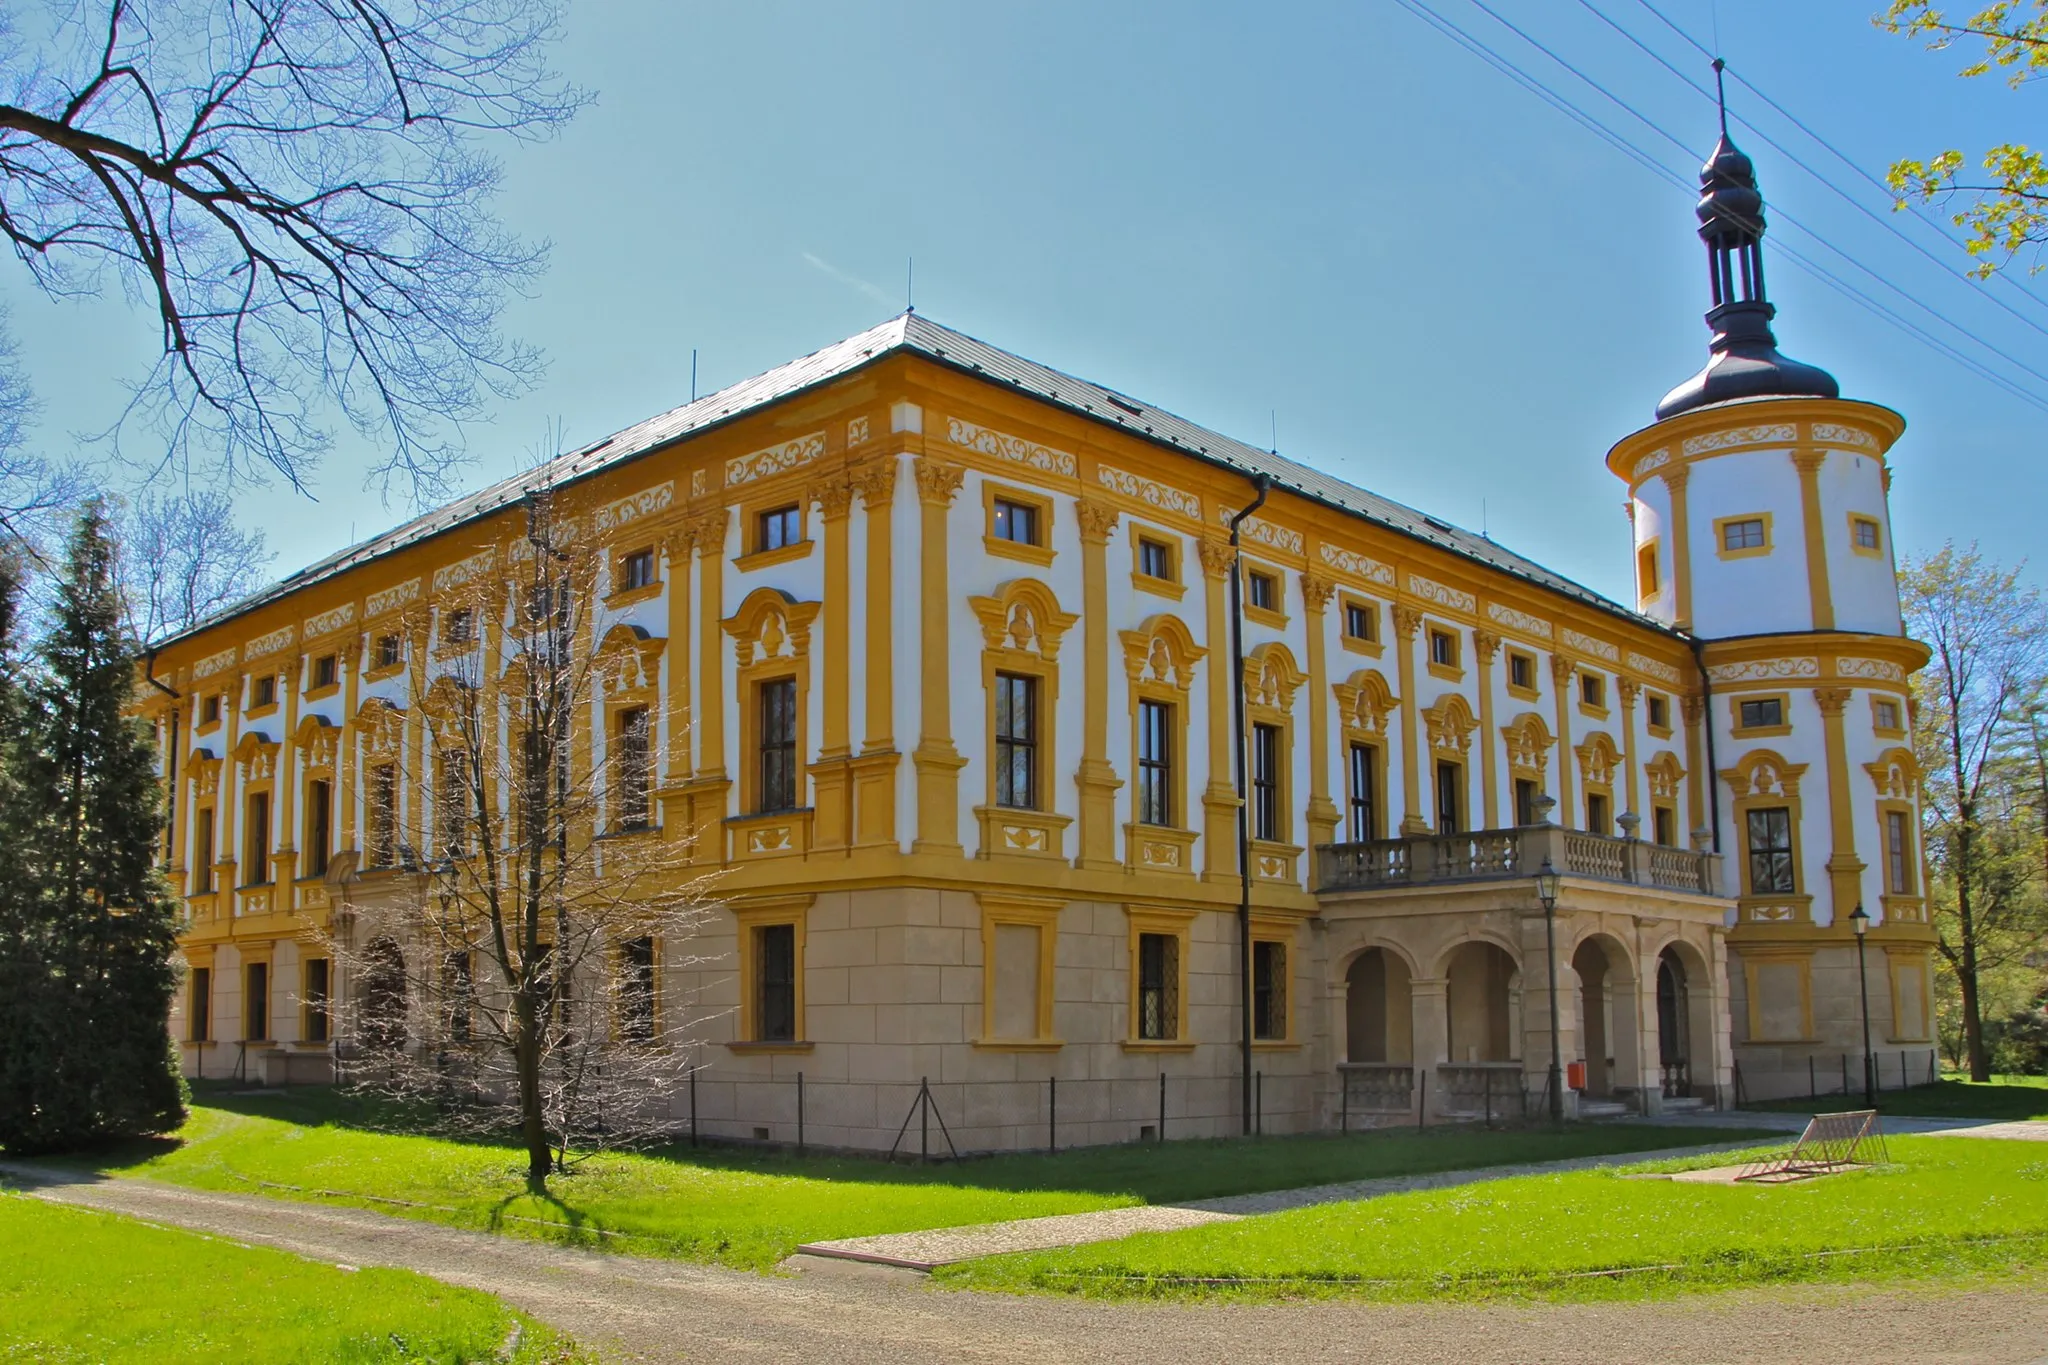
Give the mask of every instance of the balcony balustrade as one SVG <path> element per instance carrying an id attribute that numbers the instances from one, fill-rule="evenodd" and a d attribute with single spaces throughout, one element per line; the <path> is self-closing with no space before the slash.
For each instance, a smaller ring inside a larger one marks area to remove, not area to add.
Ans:
<path id="1" fill-rule="evenodd" d="M 1440 834 L 1324 845 L 1317 848 L 1317 891 L 1322 894 L 1407 888 L 1442 883 L 1525 879 L 1534 876 L 1547 859 L 1554 870 L 1569 877 L 1638 886 L 1695 895 L 1720 895 L 1719 855 L 1545 824 L 1447 835 Z"/>

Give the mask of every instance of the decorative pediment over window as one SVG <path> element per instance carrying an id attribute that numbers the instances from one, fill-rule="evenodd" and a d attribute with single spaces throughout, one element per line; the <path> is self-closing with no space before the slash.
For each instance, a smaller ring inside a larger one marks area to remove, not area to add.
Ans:
<path id="1" fill-rule="evenodd" d="M 1506 745 L 1510 768 L 1517 778 L 1532 778 L 1540 782 L 1546 769 L 1548 752 L 1555 740 L 1541 716 L 1533 711 L 1527 711 L 1502 728 L 1501 733 Z"/>
<path id="2" fill-rule="evenodd" d="M 600 642 L 594 658 L 608 692 L 652 691 L 658 683 L 660 658 L 665 641 L 636 625 L 621 623 L 611 627 Z"/>
<path id="3" fill-rule="evenodd" d="M 1734 766 L 1721 772 L 1721 779 L 1729 784 L 1736 798 L 1777 795 L 1787 797 L 1797 797 L 1799 782 L 1807 768 L 1805 764 L 1789 764 L 1780 754 L 1768 749 L 1756 749 L 1747 754 Z"/>
<path id="4" fill-rule="evenodd" d="M 201 797 L 210 797 L 218 792 L 222 760 L 208 749 L 201 747 L 193 750 L 187 762 L 187 772 L 195 782 Z"/>
<path id="5" fill-rule="evenodd" d="M 294 733 L 294 744 L 303 756 L 307 766 L 317 768 L 332 767 L 335 762 L 340 730 L 319 715 L 308 715 L 302 720 Z"/>
<path id="6" fill-rule="evenodd" d="M 1667 750 L 1645 764 L 1645 770 L 1652 799 L 1663 800 L 1675 800 L 1684 772 L 1675 754 Z"/>
<path id="7" fill-rule="evenodd" d="M 1375 670 L 1359 669 L 1348 680 L 1332 684 L 1339 706 L 1340 723 L 1345 729 L 1385 737 L 1388 713 L 1399 703 L 1382 674 Z"/>
<path id="8" fill-rule="evenodd" d="M 1875 785 L 1880 798 L 1890 800 L 1911 801 L 1918 789 L 1923 772 L 1912 750 L 1901 746 L 1895 746 L 1882 753 L 1876 761 L 1865 766 Z"/>
<path id="9" fill-rule="evenodd" d="M 1463 752 L 1469 749 L 1472 734 L 1478 723 L 1465 699 L 1456 693 L 1449 693 L 1440 697 L 1436 703 L 1422 712 L 1430 748 Z"/>
<path id="10" fill-rule="evenodd" d="M 1138 629 L 1120 632 L 1125 652 L 1127 673 L 1132 683 L 1151 682 L 1169 685 L 1183 692 L 1189 689 L 1193 680 L 1195 666 L 1208 652 L 1195 644 L 1187 626 L 1174 616 L 1163 613 L 1147 618 Z"/>
<path id="11" fill-rule="evenodd" d="M 1595 732 L 1586 742 L 1575 749 L 1583 781 L 1596 786 L 1612 786 L 1614 775 L 1620 756 L 1611 738 L 1605 732 Z"/>
<path id="12" fill-rule="evenodd" d="M 1284 711 L 1291 710 L 1296 692 L 1307 679 L 1284 643 L 1270 642 L 1258 646 L 1244 660 L 1244 671 L 1247 700 L 1250 705 L 1268 707 Z"/>
<path id="13" fill-rule="evenodd" d="M 421 700 L 421 709 L 437 728 L 447 728 L 459 725 L 464 717 L 475 710 L 475 688 L 471 683 L 457 675 L 444 673 L 435 679 Z"/>
<path id="14" fill-rule="evenodd" d="M 400 708 L 381 698 L 372 697 L 363 702 L 355 715 L 354 726 L 368 754 L 374 757 L 395 755 L 399 750 L 405 713 Z"/>
<path id="15" fill-rule="evenodd" d="M 266 781 L 274 779 L 280 744 L 253 730 L 245 733 L 234 750 L 234 756 L 249 781 Z"/>
<path id="16" fill-rule="evenodd" d="M 1051 588 L 1036 579 L 1020 578 L 1002 583 L 993 595 L 970 597 L 969 602 L 981 624 L 986 645 L 990 649 L 1008 649 L 1032 653 L 1047 662 L 1055 662 L 1063 634 L 1079 619 L 1076 615 L 1061 611 Z"/>
<path id="17" fill-rule="evenodd" d="M 779 589 L 765 587 L 754 590 L 721 625 L 734 638 L 737 661 L 740 667 L 785 658 L 801 660 L 807 657 L 811 627 L 822 605 L 817 602 L 801 602 Z"/>

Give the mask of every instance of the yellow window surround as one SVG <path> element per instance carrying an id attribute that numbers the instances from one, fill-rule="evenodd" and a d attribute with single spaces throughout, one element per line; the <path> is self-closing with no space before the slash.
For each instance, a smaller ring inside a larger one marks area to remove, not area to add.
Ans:
<path id="1" fill-rule="evenodd" d="M 1152 906 L 1126 905 L 1128 940 L 1129 1011 L 1123 1049 L 1128 1052 L 1192 1052 L 1197 1045 L 1188 1030 L 1189 992 L 1188 988 L 1191 930 L 1197 912 Z M 1146 935 L 1161 935 L 1175 940 L 1175 999 L 1174 1036 L 1166 1039 L 1146 1039 L 1138 1036 L 1141 1013 L 1141 938 Z"/>
<path id="2" fill-rule="evenodd" d="M 1297 973 L 1297 921 L 1286 918 L 1254 916 L 1251 922 L 1251 939 L 1255 956 L 1259 943 L 1277 943 L 1283 948 L 1285 956 L 1281 1018 L 1283 1032 L 1277 1036 L 1253 1039 L 1254 1050 L 1275 1051 L 1298 1049 L 1301 1042 L 1296 1024 L 1297 1002 L 1294 986 Z"/>
<path id="3" fill-rule="evenodd" d="M 1427 671 L 1434 677 L 1450 681 L 1462 681 L 1464 674 L 1462 643 L 1459 630 L 1449 625 L 1429 622 L 1422 635 Z"/>
<path id="4" fill-rule="evenodd" d="M 1382 606 L 1376 599 L 1346 590 L 1340 592 L 1338 618 L 1341 644 L 1345 650 L 1374 658 L 1380 658 L 1384 653 Z M 1354 634 L 1352 628 L 1355 622 L 1362 622 L 1368 630 L 1364 635 Z"/>
<path id="5" fill-rule="evenodd" d="M 725 1044 L 732 1051 L 752 1053 L 803 1053 L 813 1051 L 815 1044 L 806 1038 L 805 962 L 808 912 L 816 897 L 805 893 L 747 901 L 731 907 L 738 934 L 740 1001 L 740 1037 Z M 793 976 L 795 1040 L 766 1041 L 759 1038 L 760 963 L 757 930 L 784 925 L 793 926 Z"/>
<path id="6" fill-rule="evenodd" d="M 1731 729 L 1734 735 L 1747 739 L 1787 736 L 1792 733 L 1790 694 L 1785 692 L 1765 693 L 1745 693 L 1730 694 L 1728 700 Z M 1744 703 L 1754 705 L 1777 702 L 1779 723 L 1762 722 L 1744 725 Z"/>
<path id="7" fill-rule="evenodd" d="M 1506 651 L 1508 660 L 1505 671 L 1506 684 L 1509 695 L 1521 700 L 1534 701 L 1539 699 L 1539 686 L 1536 654 L 1529 651 L 1510 647 Z M 1517 661 L 1521 661 L 1520 667 L 1528 682 L 1519 683 L 1515 680 L 1518 669 Z"/>
<path id="8" fill-rule="evenodd" d="M 1054 560 L 1053 536 L 1055 505 L 1050 496 L 1017 486 L 1001 484 L 985 477 L 982 481 L 984 512 L 984 548 L 990 555 L 1017 560 L 1041 567 L 1050 566 Z M 1034 537 L 1029 541 L 1018 541 L 996 535 L 996 521 L 999 502 L 1027 508 L 1034 514 Z"/>
<path id="9" fill-rule="evenodd" d="M 1723 560 L 1767 556 L 1773 547 L 1772 513 L 1764 511 L 1737 514 L 1716 519 L 1713 523 L 1715 553 Z M 1729 548 L 1730 528 L 1737 528 L 1736 535 L 1741 536 L 1746 529 L 1743 524 L 1752 522 L 1761 523 L 1761 544 L 1739 546 Z"/>
<path id="10" fill-rule="evenodd" d="M 1286 577 L 1280 569 L 1245 560 L 1240 600 L 1245 621 L 1278 630 L 1287 628 L 1289 619 L 1285 611 Z M 1261 581 L 1268 585 L 1265 589 L 1273 606 L 1263 607 L 1254 604 L 1254 580 Z"/>
<path id="11" fill-rule="evenodd" d="M 1181 538 L 1177 535 L 1155 532 L 1134 522 L 1130 536 L 1133 556 L 1132 583 L 1136 590 L 1173 600 L 1181 600 L 1185 592 Z M 1165 573 L 1147 573 L 1148 547 L 1157 552 L 1150 557 L 1156 560 L 1163 557 Z"/>
<path id="12" fill-rule="evenodd" d="M 981 1031 L 973 1046 L 984 1049 L 1014 1051 L 1057 1051 L 1062 1045 L 1053 1030 L 1057 937 L 1060 914 L 1065 903 L 1059 900 L 982 891 L 976 894 L 982 913 L 983 992 Z M 1037 933 L 1034 1030 L 1028 1037 L 999 1036 L 996 1017 L 999 988 L 999 930 L 1006 926 L 1029 928 Z"/>
<path id="13" fill-rule="evenodd" d="M 1884 555 L 1884 536 L 1882 522 L 1876 517 L 1865 513 L 1849 512 L 1848 517 L 1849 547 L 1853 553 L 1865 557 L 1882 559 Z M 1863 543 L 1866 537 L 1870 543 Z"/>

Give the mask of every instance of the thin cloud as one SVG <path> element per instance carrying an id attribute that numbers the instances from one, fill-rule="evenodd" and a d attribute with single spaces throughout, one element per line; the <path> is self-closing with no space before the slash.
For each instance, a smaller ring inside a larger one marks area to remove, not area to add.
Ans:
<path id="1" fill-rule="evenodd" d="M 890 305 L 894 302 L 885 291 L 869 281 L 840 269 L 810 251 L 802 251 L 801 256 L 805 263 L 831 278 L 857 290 L 883 305 Z"/>

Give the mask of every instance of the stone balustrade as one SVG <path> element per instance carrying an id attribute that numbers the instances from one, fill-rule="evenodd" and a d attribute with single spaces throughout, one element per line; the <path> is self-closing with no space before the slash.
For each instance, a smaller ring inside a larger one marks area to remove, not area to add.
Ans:
<path id="1" fill-rule="evenodd" d="M 1633 885 L 1697 895 L 1720 895 L 1719 855 L 1543 824 L 1516 828 L 1330 844 L 1317 847 L 1317 891 L 1322 894 L 1406 888 L 1437 883 L 1525 879 L 1533 877 L 1547 860 L 1554 870 L 1568 877 Z"/>

